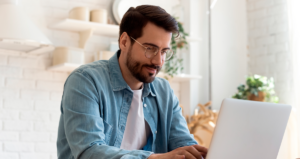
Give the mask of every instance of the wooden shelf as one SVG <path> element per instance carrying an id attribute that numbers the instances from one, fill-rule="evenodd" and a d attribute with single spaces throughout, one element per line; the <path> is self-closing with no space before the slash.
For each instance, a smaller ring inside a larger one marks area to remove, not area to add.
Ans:
<path id="1" fill-rule="evenodd" d="M 78 64 L 64 63 L 63 64 L 52 66 L 48 68 L 48 70 L 53 71 L 69 72 L 71 72 L 80 66 L 82 66 Z"/>
<path id="2" fill-rule="evenodd" d="M 180 75 L 174 75 L 173 78 L 168 76 L 168 81 L 171 82 L 187 82 L 191 80 L 197 80 L 202 79 L 202 76 L 196 75 L 182 74 L 178 74 Z M 160 73 L 156 76 L 159 77 L 164 78 L 165 74 L 164 73 Z"/>
<path id="3" fill-rule="evenodd" d="M 59 21 L 58 21 L 53 24 L 48 26 L 49 28 L 61 30 L 77 32 L 81 32 L 93 29 L 93 33 L 99 35 L 114 37 L 118 37 L 119 31 L 119 26 L 117 25 L 106 24 L 91 22 L 82 21 L 78 20 L 70 19 L 64 19 Z"/>

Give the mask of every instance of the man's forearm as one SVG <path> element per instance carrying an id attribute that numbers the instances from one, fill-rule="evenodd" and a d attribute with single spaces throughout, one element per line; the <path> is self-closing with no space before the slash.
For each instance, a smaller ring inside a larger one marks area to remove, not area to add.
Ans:
<path id="1" fill-rule="evenodd" d="M 146 159 L 154 152 L 139 150 L 135 150 L 131 151 L 122 149 L 116 147 L 104 145 L 93 145 L 93 146 L 84 151 L 79 157 L 79 159 L 121 159 Z"/>

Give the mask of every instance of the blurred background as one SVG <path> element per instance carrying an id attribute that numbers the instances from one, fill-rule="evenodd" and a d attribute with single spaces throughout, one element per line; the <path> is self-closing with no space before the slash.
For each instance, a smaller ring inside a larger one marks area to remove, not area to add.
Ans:
<path id="1" fill-rule="evenodd" d="M 61 100 L 65 80 L 72 71 L 81 65 L 98 60 L 109 59 L 118 49 L 118 25 L 123 15 L 129 7 L 144 4 L 159 5 L 178 20 L 181 29 L 181 38 L 175 40 L 172 46 L 176 51 L 174 58 L 159 76 L 168 79 L 175 93 L 179 100 L 188 123 L 191 133 L 195 133 L 195 123 L 208 124 L 211 128 L 208 134 L 200 131 L 206 127 L 199 127 L 198 143 L 208 147 L 218 111 L 224 98 L 233 98 L 289 104 L 294 106 L 277 159 L 294 159 L 300 156 L 300 82 L 300 46 L 300 21 L 299 0 L 152 0 L 0 0 L 0 159 L 56 159 L 56 142 Z M 205 123 L 200 122 L 205 118 L 213 118 Z"/>

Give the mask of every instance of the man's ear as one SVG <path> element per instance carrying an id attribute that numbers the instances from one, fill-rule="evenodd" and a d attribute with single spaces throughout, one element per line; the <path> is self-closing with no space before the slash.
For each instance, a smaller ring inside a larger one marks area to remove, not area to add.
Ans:
<path id="1" fill-rule="evenodd" d="M 119 46 L 120 44 L 120 48 L 122 51 L 126 51 L 126 53 L 131 44 L 130 38 L 126 32 L 123 32 L 121 36 L 120 37 L 120 42 Z"/>

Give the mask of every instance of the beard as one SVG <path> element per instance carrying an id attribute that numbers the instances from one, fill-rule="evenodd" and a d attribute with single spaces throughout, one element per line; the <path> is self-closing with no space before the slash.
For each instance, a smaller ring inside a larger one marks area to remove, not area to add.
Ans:
<path id="1" fill-rule="evenodd" d="M 131 47 L 128 53 L 126 61 L 126 65 L 129 70 L 134 77 L 141 82 L 146 83 L 150 83 L 154 80 L 156 75 L 158 74 L 161 69 L 161 67 L 159 66 L 145 64 L 141 64 L 140 62 L 133 59 L 132 56 Z M 147 67 L 151 68 L 156 69 L 156 74 L 150 73 L 147 72 L 143 74 L 143 67 Z"/>

